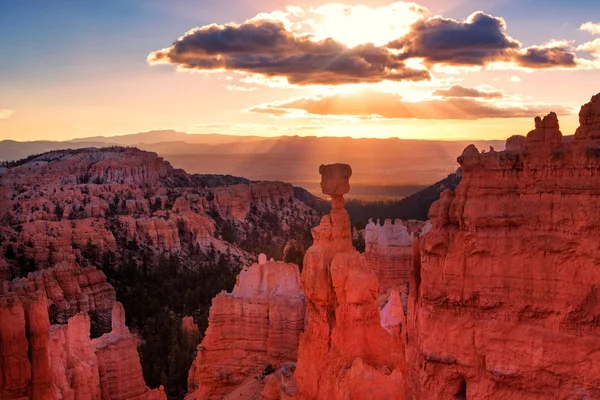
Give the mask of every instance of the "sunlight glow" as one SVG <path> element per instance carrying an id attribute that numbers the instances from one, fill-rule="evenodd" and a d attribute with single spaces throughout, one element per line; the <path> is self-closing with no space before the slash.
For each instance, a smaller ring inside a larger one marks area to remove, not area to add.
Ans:
<path id="1" fill-rule="evenodd" d="M 420 19 L 427 14 L 427 9 L 414 3 L 397 2 L 390 5 L 376 8 L 371 8 L 367 6 L 350 6 L 342 4 L 328 4 L 317 8 L 312 11 L 320 16 L 315 25 L 315 40 L 331 38 L 348 46 L 352 47 L 363 44 L 372 43 L 377 46 L 381 46 L 406 34 L 409 30 L 410 25 Z"/>

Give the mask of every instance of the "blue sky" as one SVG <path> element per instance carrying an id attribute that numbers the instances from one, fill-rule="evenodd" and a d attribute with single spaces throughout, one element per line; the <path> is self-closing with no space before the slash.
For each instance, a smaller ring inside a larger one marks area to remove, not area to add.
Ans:
<path id="1" fill-rule="evenodd" d="M 11 110 L 11 117 L 0 119 L 0 138 L 62 138 L 100 134 L 124 133 L 165 127 L 182 128 L 201 124 L 234 123 L 256 126 L 277 124 L 292 125 L 302 121 L 275 121 L 272 117 L 249 115 L 245 110 L 254 105 L 314 94 L 307 88 L 290 89 L 259 86 L 247 92 L 226 90 L 222 78 L 175 71 L 173 67 L 148 65 L 146 59 L 151 52 L 168 46 L 190 29 L 214 23 L 221 24 L 232 21 L 241 23 L 259 13 L 282 9 L 283 4 L 299 5 L 303 3 L 268 0 L 255 1 L 115 0 L 94 1 L 0 0 L 0 109 Z M 507 33 L 525 46 L 537 45 L 553 40 L 569 40 L 578 45 L 595 39 L 590 33 L 578 30 L 581 24 L 588 21 L 600 22 L 600 2 L 591 0 L 563 1 L 556 0 L 454 1 L 428 0 L 417 3 L 428 8 L 432 16 L 439 14 L 446 18 L 463 19 L 478 10 L 505 19 L 508 25 Z M 533 72 L 511 71 L 504 73 L 507 78 L 499 78 L 495 72 L 483 71 L 479 74 L 462 74 L 458 83 L 471 86 L 486 85 L 515 94 L 519 91 L 505 82 L 510 76 L 518 75 L 522 81 L 522 95 L 549 102 L 573 107 L 588 100 L 591 95 L 589 84 L 600 81 L 598 71 L 571 71 L 568 80 L 564 72 L 537 71 Z M 348 6 L 360 4 L 372 7 L 387 5 L 390 1 L 347 1 Z M 305 3 L 308 7 L 326 3 L 312 0 Z M 207 94 L 219 98 L 220 102 L 206 101 Z M 495 84 L 494 79 L 500 79 L 503 84 Z M 48 133 L 43 132 L 43 126 L 48 126 Z M 235 127 L 235 134 L 244 129 Z M 556 92 L 549 87 L 556 84 Z M 31 121 L 40 119 L 39 125 Z"/>

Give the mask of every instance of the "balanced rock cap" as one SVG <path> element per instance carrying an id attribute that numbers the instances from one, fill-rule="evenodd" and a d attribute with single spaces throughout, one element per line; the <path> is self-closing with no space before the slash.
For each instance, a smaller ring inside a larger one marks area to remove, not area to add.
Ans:
<path id="1" fill-rule="evenodd" d="M 352 174 L 352 170 L 350 166 L 351 165 L 338 163 L 337 164 L 321 165 L 318 172 L 321 174 L 321 188 L 323 193 L 332 196 L 340 196 L 349 192 L 350 188 L 349 179 Z"/>

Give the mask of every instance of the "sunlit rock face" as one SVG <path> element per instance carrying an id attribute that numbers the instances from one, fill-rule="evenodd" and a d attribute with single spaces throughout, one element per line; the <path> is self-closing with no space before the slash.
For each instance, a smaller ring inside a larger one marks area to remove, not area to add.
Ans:
<path id="1" fill-rule="evenodd" d="M 54 382 L 59 398 L 66 399 L 86 399 L 101 400 L 100 382 L 98 371 L 98 362 L 90 336 L 90 317 L 83 313 L 70 318 L 66 325 L 52 325 L 50 331 L 50 348 L 49 353 Z"/>
<path id="2" fill-rule="evenodd" d="M 308 303 L 308 326 L 301 338 L 297 366 L 294 376 L 295 386 L 288 386 L 282 391 L 284 398 L 311 399 L 403 399 L 405 395 L 405 366 L 403 349 L 400 338 L 391 334 L 381 326 L 380 315 L 377 305 L 378 280 L 376 274 L 368 266 L 363 255 L 359 254 L 352 245 L 349 215 L 344 208 L 343 194 L 349 191 L 350 166 L 341 164 L 320 167 L 323 192 L 332 196 L 332 212 L 323 217 L 319 226 L 313 229 L 314 244 L 307 251 L 301 276 L 302 288 Z"/>
<path id="3" fill-rule="evenodd" d="M 139 341 L 137 337 L 131 334 L 125 323 L 125 312 L 121 303 L 115 303 L 112 312 L 112 331 L 91 341 L 98 361 L 98 371 L 102 400 L 156 400 L 167 399 L 162 388 L 151 390 L 145 385 L 137 347 Z"/>
<path id="4" fill-rule="evenodd" d="M 121 303 L 115 303 L 112 312 L 113 331 L 95 340 L 90 339 L 90 317 L 84 313 L 77 314 L 61 325 L 50 325 L 47 295 L 41 290 L 33 293 L 19 294 L 11 292 L 0 297 L 0 399 L 7 400 L 114 400 L 166 400 L 163 389 L 149 390 L 144 383 L 137 348 L 138 340 L 128 330 L 124 324 L 124 312 Z"/>
<path id="5" fill-rule="evenodd" d="M 43 292 L 53 307 L 51 318 L 57 322 L 65 324 L 70 317 L 82 312 L 95 311 L 101 320 L 110 322 L 111 311 L 116 300 L 115 290 L 106 280 L 105 273 L 93 267 L 81 268 L 75 263 L 64 262 L 58 264 L 54 267 L 28 274 L 27 278 L 21 278 L 10 281 L 5 281 L 0 284 L 0 296 L 13 293 L 22 297 L 30 295 L 38 291 Z"/>
<path id="6" fill-rule="evenodd" d="M 297 265 L 280 262 L 267 261 L 266 256 L 260 255 L 258 263 L 243 269 L 240 273 L 232 293 L 222 292 L 214 298 L 210 311 L 208 328 L 189 373 L 187 399 L 221 399 L 228 395 L 232 398 L 253 398 L 250 393 L 260 392 L 262 385 L 256 378 L 271 366 L 273 370 L 281 368 L 286 362 L 294 362 L 297 358 L 299 338 L 305 323 L 305 299 L 300 290 L 300 273 Z"/>
<path id="7" fill-rule="evenodd" d="M 511 138 L 506 151 L 481 153 L 471 145 L 458 160 L 463 168 L 463 178 L 455 193 L 445 191 L 429 212 L 434 227 L 416 243 L 408 312 L 408 345 L 409 391 L 411 399 L 585 399 L 600 398 L 600 323 L 600 272 L 598 265 L 600 223 L 596 217 L 600 211 L 600 95 L 580 109 L 580 126 L 573 140 L 563 145 L 555 113 L 535 120 L 536 129 L 528 134 L 526 140 Z"/>

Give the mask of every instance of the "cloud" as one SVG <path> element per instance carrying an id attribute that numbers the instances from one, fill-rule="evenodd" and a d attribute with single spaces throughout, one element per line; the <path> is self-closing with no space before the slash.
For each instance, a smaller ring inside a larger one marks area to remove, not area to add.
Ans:
<path id="1" fill-rule="evenodd" d="M 211 25 L 191 30 L 169 47 L 149 54 L 148 60 L 151 64 L 168 63 L 177 65 L 180 69 L 205 71 L 216 70 L 231 70 L 262 74 L 271 77 L 285 77 L 290 83 L 299 85 L 322 84 L 334 85 L 353 83 L 372 83 L 386 80 L 397 81 L 413 81 L 430 79 L 429 71 L 410 69 L 398 57 L 385 48 L 367 44 L 350 48 L 331 39 L 313 41 L 310 35 L 299 36 L 287 30 L 281 21 L 252 20 L 243 24 Z"/>
<path id="2" fill-rule="evenodd" d="M 8 118 L 13 112 L 12 110 L 4 109 L 0 109 L 0 119 Z"/>
<path id="3" fill-rule="evenodd" d="M 533 46 L 523 49 L 512 56 L 515 63 L 520 66 L 533 69 L 550 68 L 560 67 L 567 68 L 577 67 L 578 63 L 572 46 L 566 42 L 552 42 L 548 44 L 540 46 Z"/>
<path id="4" fill-rule="evenodd" d="M 475 88 L 470 88 L 464 87 L 460 85 L 454 85 L 449 88 L 445 89 L 438 89 L 433 92 L 433 95 L 437 96 L 448 97 L 459 97 L 482 98 L 490 99 L 493 98 L 500 98 L 504 97 L 503 92 L 499 91 L 487 91 L 479 90 Z"/>
<path id="5" fill-rule="evenodd" d="M 530 104 L 501 104 L 477 100 L 470 98 L 457 98 L 433 99 L 413 102 L 404 100 L 398 94 L 370 91 L 364 91 L 349 95 L 318 96 L 262 105 L 250 109 L 251 112 L 281 116 L 287 113 L 294 115 L 302 114 L 306 117 L 321 116 L 344 117 L 400 119 L 421 119 L 444 120 L 448 119 L 467 120 L 486 118 L 528 118 L 554 111 L 561 115 L 572 114 L 571 110 L 560 106 L 553 106 Z"/>
<path id="6" fill-rule="evenodd" d="M 585 23 L 581 25 L 579 29 L 583 31 L 586 31 L 594 35 L 600 35 L 600 22 L 596 23 L 590 21 Z"/>
<path id="7" fill-rule="evenodd" d="M 513 83 L 517 83 L 522 82 L 522 80 L 519 76 L 513 75 L 514 76 L 510 76 L 509 81 Z"/>
<path id="8" fill-rule="evenodd" d="M 508 50 L 520 48 L 521 43 L 505 34 L 506 24 L 502 18 L 491 16 L 481 12 L 476 12 L 463 21 L 459 21 L 438 16 L 430 19 L 416 22 L 408 34 L 388 44 L 389 48 L 401 50 L 403 58 L 410 58 L 417 57 L 424 58 L 426 63 L 433 64 L 443 64 L 469 66 L 484 65 L 491 62 L 505 59 Z"/>
<path id="9" fill-rule="evenodd" d="M 227 90 L 232 91 L 248 92 L 255 91 L 259 88 L 255 86 L 252 87 L 236 85 L 227 85 L 225 86 Z"/>
<path id="10" fill-rule="evenodd" d="M 430 19 L 417 22 L 413 25 L 410 33 L 388 44 L 389 48 L 397 49 L 402 51 L 402 58 L 407 59 L 418 57 L 423 58 L 426 64 L 432 65 L 437 64 L 457 66 L 483 66 L 495 62 L 501 62 L 531 69 L 554 68 L 571 68 L 579 66 L 573 47 L 566 42 L 557 41 L 544 45 L 521 48 L 521 43 L 506 34 L 506 23 L 502 18 L 489 15 L 482 12 L 476 12 L 463 21 L 448 19 L 438 16 Z"/>
<path id="11" fill-rule="evenodd" d="M 396 2 L 384 7 L 348 6 L 340 4 L 328 4 L 315 8 L 290 7 L 267 14 L 263 13 L 241 24 L 207 25 L 190 30 L 168 47 L 151 53 L 146 60 L 151 64 L 172 64 L 179 70 L 198 71 L 230 71 L 247 74 L 258 84 L 279 87 L 317 85 L 370 84 L 388 81 L 426 81 L 437 73 L 453 74 L 468 69 L 589 69 L 600 68 L 600 64 L 595 60 L 578 58 L 574 46 L 564 40 L 524 48 L 520 42 L 507 34 L 507 25 L 503 18 L 477 11 L 462 21 L 438 16 L 429 18 L 427 9 L 412 3 Z M 581 29 L 592 30 L 599 24 L 585 23 Z"/>
<path id="12" fill-rule="evenodd" d="M 588 53 L 597 58 L 600 58 L 600 38 L 599 38 L 589 42 L 585 43 L 579 46 L 578 46 L 576 50 L 579 51 Z"/>

